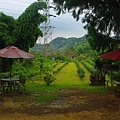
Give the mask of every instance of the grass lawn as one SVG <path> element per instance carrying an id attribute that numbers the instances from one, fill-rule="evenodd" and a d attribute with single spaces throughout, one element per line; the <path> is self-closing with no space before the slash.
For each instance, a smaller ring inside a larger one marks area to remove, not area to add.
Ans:
<path id="1" fill-rule="evenodd" d="M 58 92 L 60 89 L 73 88 L 75 87 L 76 88 L 85 90 L 91 92 L 99 92 L 104 93 L 105 91 L 104 87 L 102 86 L 89 86 L 89 76 L 90 74 L 81 64 L 80 62 L 80 66 L 85 70 L 85 74 L 86 73 L 84 78 L 80 79 L 77 72 L 77 68 L 74 62 L 70 62 L 69 64 L 62 68 L 63 69 L 56 74 L 55 75 L 56 81 L 50 85 L 48 86 L 44 84 L 46 83 L 42 82 L 38 82 L 38 79 L 37 82 L 31 83 L 28 82 L 26 85 L 26 88 L 28 92 L 33 93 L 38 93 L 38 96 L 36 97 L 36 101 L 43 103 L 48 103 L 46 102 L 57 97 L 58 93 Z"/>
<path id="2" fill-rule="evenodd" d="M 80 85 L 80 80 L 77 72 L 77 68 L 74 62 L 71 62 L 63 68 L 59 73 L 55 75 L 56 80 L 55 84 L 58 85 L 63 84 L 61 85 L 71 86 L 76 85 Z"/>

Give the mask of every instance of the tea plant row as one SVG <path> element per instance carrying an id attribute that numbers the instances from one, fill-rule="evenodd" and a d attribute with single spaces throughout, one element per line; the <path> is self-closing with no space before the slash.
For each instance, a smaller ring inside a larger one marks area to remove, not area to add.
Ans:
<path id="1" fill-rule="evenodd" d="M 82 60 L 81 62 L 84 67 L 91 73 L 93 72 L 93 66 L 88 63 L 88 62 Z"/>
<path id="2" fill-rule="evenodd" d="M 83 68 L 81 68 L 78 61 L 75 61 L 75 63 L 77 67 L 78 71 L 77 69 L 77 72 L 80 78 L 83 78 L 85 75 L 85 70 L 84 72 Z"/>

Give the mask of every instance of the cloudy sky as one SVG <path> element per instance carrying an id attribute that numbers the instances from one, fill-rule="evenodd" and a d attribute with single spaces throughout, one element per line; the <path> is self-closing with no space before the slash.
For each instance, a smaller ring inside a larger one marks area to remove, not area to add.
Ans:
<path id="1" fill-rule="evenodd" d="M 72 37 L 80 37 L 84 36 L 87 32 L 85 31 L 83 27 L 85 25 L 80 21 L 82 20 L 77 21 L 74 19 L 73 18 L 70 13 L 59 15 L 61 16 L 56 15 L 56 13 L 55 13 L 53 8 L 51 9 L 50 10 L 50 14 L 57 16 L 55 17 L 50 17 L 50 23 L 52 27 L 54 27 L 52 34 L 52 39 L 56 38 L 57 37 L 63 37 L 67 38 Z M 30 4 L 38 0 L 0 0 L 0 11 L 3 12 L 8 15 L 12 16 L 16 19 L 21 15 Z M 50 0 L 49 4 L 51 5 L 52 1 L 53 0 Z"/>

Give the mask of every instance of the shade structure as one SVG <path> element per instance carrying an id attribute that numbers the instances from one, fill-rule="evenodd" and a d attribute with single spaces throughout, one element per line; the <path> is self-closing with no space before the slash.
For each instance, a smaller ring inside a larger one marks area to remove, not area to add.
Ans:
<path id="1" fill-rule="evenodd" d="M 100 58 L 111 60 L 119 61 L 120 59 L 120 47 L 119 49 L 109 52 L 108 52 L 104 54 L 100 55 Z"/>
<path id="2" fill-rule="evenodd" d="M 13 46 L 9 46 L 0 50 L 0 54 L 4 56 L 0 56 L 2 57 L 9 58 L 27 58 L 25 59 L 29 58 L 33 58 L 34 56 L 33 55 L 26 52 L 17 48 L 18 47 Z"/>
<path id="3" fill-rule="evenodd" d="M 109 52 L 108 52 L 104 54 L 100 55 L 100 59 L 101 58 L 109 60 L 119 61 L 120 59 L 120 47 L 119 49 Z M 110 75 L 111 83 L 112 88 L 113 86 L 112 74 L 112 70 L 111 72 L 111 77 Z"/>
<path id="4" fill-rule="evenodd" d="M 1 57 L 5 58 L 26 58 L 24 59 L 34 58 L 34 56 L 33 55 L 26 52 L 22 50 L 21 50 L 18 48 L 14 46 L 8 46 L 8 47 L 1 49 L 0 48 L 0 53 Z M 10 79 L 11 77 L 11 71 L 12 67 L 10 70 Z M 12 59 L 11 60 L 11 65 L 12 63 Z"/>
<path id="5" fill-rule="evenodd" d="M 5 55 L 1 54 L 0 53 L 0 57 L 7 57 Z"/>

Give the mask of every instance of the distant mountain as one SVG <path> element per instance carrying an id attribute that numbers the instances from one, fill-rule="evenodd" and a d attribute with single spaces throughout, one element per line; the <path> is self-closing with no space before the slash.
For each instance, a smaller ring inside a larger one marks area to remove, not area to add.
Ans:
<path id="1" fill-rule="evenodd" d="M 86 36 L 85 36 L 78 38 L 72 37 L 70 38 L 58 37 L 54 39 L 49 43 L 48 50 L 51 51 L 61 51 L 69 48 L 79 42 L 83 42 L 85 40 Z M 31 49 L 31 50 L 36 51 L 43 51 L 44 47 L 43 45 L 36 43 L 34 47 L 32 48 Z"/>
<path id="2" fill-rule="evenodd" d="M 41 44 L 35 43 L 34 47 L 30 48 L 31 51 L 36 51 L 34 52 L 43 51 L 44 50 L 44 46 Z"/>

